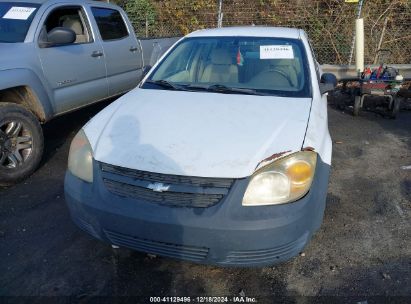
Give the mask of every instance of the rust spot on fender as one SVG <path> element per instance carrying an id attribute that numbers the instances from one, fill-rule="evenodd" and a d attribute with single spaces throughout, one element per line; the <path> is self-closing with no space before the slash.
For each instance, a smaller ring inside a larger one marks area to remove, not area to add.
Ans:
<path id="1" fill-rule="evenodd" d="M 279 158 L 284 155 L 289 153 L 293 151 L 289 150 L 287 151 L 276 153 L 259 162 L 255 170 L 259 169 L 262 164 L 265 163 L 269 163 Z"/>
<path id="2" fill-rule="evenodd" d="M 278 158 L 284 155 L 285 154 L 292 152 L 291 150 L 287 150 L 289 151 L 280 152 L 272 155 L 265 159 L 260 162 L 260 163 L 265 162 L 267 162 Z"/>

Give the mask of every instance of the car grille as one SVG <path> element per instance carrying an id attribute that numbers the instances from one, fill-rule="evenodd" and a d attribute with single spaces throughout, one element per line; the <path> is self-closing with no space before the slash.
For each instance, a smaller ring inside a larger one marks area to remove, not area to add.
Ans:
<path id="1" fill-rule="evenodd" d="M 103 181 L 107 189 L 112 193 L 120 196 L 157 204 L 178 207 L 206 208 L 214 205 L 221 201 L 228 192 L 235 179 L 223 178 L 213 178 L 193 177 L 155 173 L 144 171 L 136 170 L 100 163 L 102 172 Z M 159 183 L 167 189 L 161 190 L 154 191 L 152 187 Z"/>
<path id="2" fill-rule="evenodd" d="M 234 265 L 255 264 L 255 263 L 259 264 L 267 262 L 271 262 L 276 260 L 280 260 L 291 255 L 295 255 L 299 253 L 303 248 L 306 243 L 308 236 L 307 232 L 301 237 L 294 241 L 275 248 L 258 250 L 254 250 L 234 251 L 229 252 L 225 260 L 220 264 Z"/>
<path id="3" fill-rule="evenodd" d="M 111 242 L 114 245 L 126 247 L 140 251 L 174 258 L 178 258 L 193 261 L 202 261 L 207 257 L 209 249 L 204 247 L 198 247 L 174 244 L 143 239 L 138 238 L 116 232 L 105 230 L 104 232 Z"/>

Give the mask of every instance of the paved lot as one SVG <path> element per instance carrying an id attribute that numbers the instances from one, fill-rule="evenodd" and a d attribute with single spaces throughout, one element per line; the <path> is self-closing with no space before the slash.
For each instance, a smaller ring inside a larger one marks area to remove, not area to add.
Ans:
<path id="1" fill-rule="evenodd" d="M 243 269 L 210 267 L 163 258 L 151 258 L 143 254 L 125 249 L 114 250 L 108 245 L 95 240 L 82 232 L 71 222 L 63 197 L 63 180 L 70 141 L 79 128 L 103 106 L 99 105 L 54 120 L 45 127 L 47 151 L 41 169 L 25 182 L 7 189 L 0 189 L 0 295 L 19 295 L 74 296 L 83 299 L 95 295 L 145 296 L 148 303 L 148 296 L 227 295 L 238 295 L 257 296 L 261 302 L 291 297 L 298 303 L 307 303 L 300 296 L 334 295 L 349 297 L 344 303 L 355 303 L 366 300 L 372 302 L 372 296 L 411 296 L 411 170 L 403 170 L 400 166 L 411 165 L 411 111 L 402 112 L 398 120 L 390 120 L 373 113 L 364 113 L 359 119 L 334 108 L 329 109 L 330 129 L 334 143 L 333 166 L 324 223 L 302 255 L 286 263 L 274 267 Z"/>

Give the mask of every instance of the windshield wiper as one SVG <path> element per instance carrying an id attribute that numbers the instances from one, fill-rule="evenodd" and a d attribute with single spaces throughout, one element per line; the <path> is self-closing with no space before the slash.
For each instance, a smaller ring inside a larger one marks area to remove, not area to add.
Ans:
<path id="1" fill-rule="evenodd" d="M 186 89 L 180 86 L 166 80 L 146 80 L 146 83 L 150 83 L 158 85 L 164 88 L 175 90 L 187 91 L 186 90 Z"/>
<path id="2" fill-rule="evenodd" d="M 199 89 L 207 91 L 222 93 L 231 94 L 229 93 L 234 93 L 252 95 L 266 95 L 261 93 L 260 93 L 253 89 L 244 88 L 228 87 L 224 85 L 219 84 L 216 84 L 208 86 L 194 85 L 189 85 L 184 88 L 186 88 L 192 90 Z"/>
<path id="3" fill-rule="evenodd" d="M 192 91 L 201 90 L 219 93 L 231 94 L 235 94 L 260 95 L 265 95 L 267 94 L 260 93 L 253 89 L 244 88 L 228 87 L 224 85 L 219 84 L 209 85 L 179 85 L 173 83 L 166 80 L 146 80 L 146 83 L 150 83 L 153 84 L 158 85 L 167 89 L 177 90 L 182 91 Z"/>

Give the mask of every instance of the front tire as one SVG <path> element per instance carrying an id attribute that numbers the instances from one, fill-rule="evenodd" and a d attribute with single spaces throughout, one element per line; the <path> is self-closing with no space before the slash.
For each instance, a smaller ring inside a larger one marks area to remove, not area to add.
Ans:
<path id="1" fill-rule="evenodd" d="M 0 184 L 12 184 L 26 178 L 34 172 L 38 166 L 42 157 L 44 145 L 43 133 L 39 122 L 35 116 L 29 111 L 20 105 L 11 103 L 0 103 Z"/>

